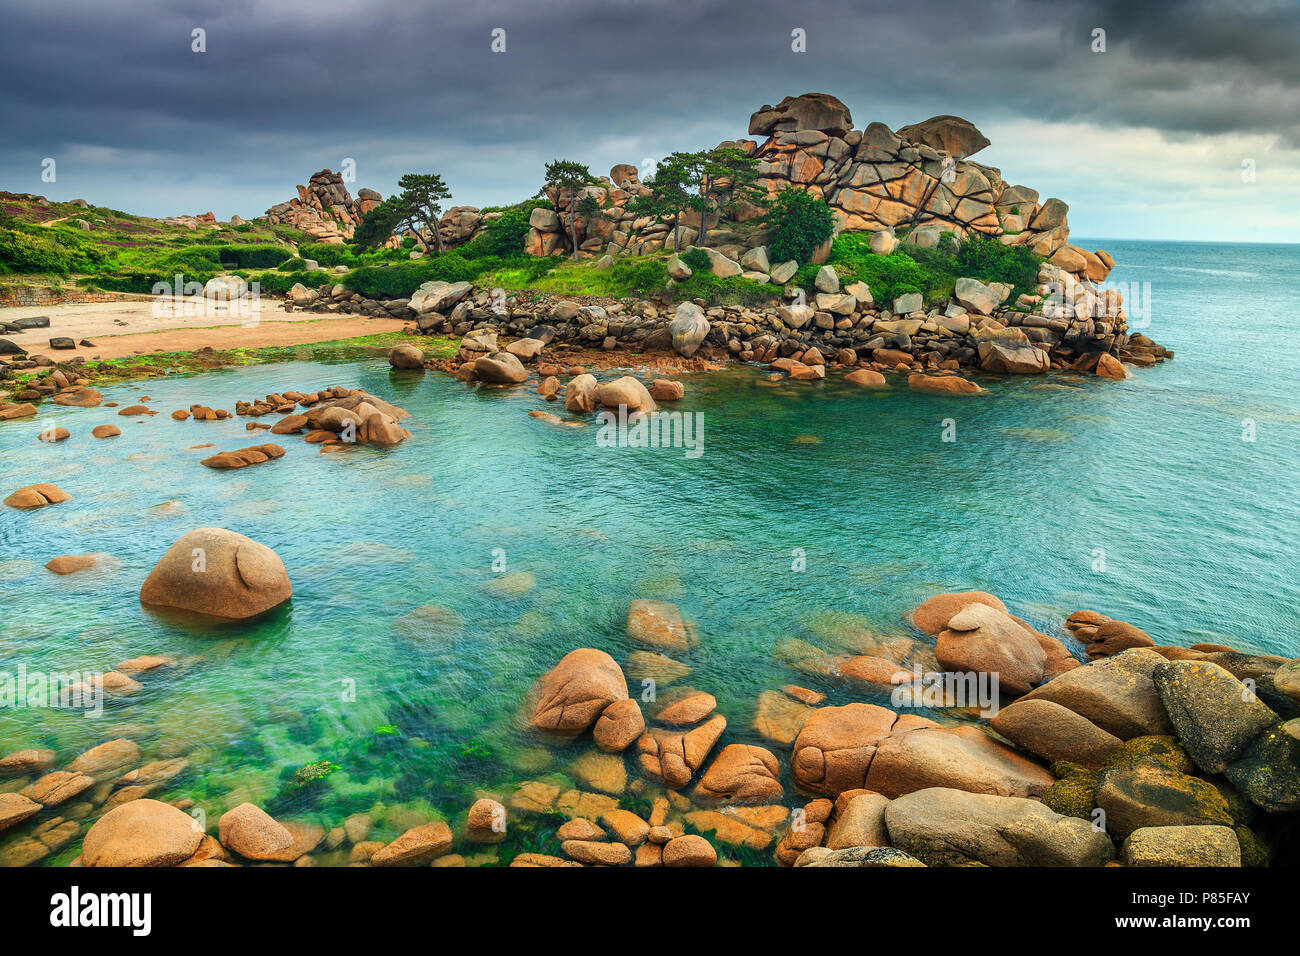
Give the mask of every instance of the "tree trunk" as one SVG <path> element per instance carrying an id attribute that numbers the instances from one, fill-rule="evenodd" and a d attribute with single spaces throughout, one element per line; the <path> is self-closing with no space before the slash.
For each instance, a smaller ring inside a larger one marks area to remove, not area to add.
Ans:
<path id="1" fill-rule="evenodd" d="M 570 230 L 572 249 L 572 257 L 576 260 L 578 252 L 578 245 L 576 235 L 576 190 L 574 196 L 571 200 L 569 209 L 571 222 L 570 225 Z"/>
<path id="2" fill-rule="evenodd" d="M 705 177 L 701 184 L 701 193 L 702 203 L 700 211 L 700 224 L 699 235 L 696 244 L 702 248 L 706 247 L 708 215 L 708 200 L 711 183 L 709 178 Z"/>
<path id="3" fill-rule="evenodd" d="M 443 242 L 437 220 L 435 219 L 431 227 L 434 235 L 439 255 L 441 255 L 444 251 Z"/>

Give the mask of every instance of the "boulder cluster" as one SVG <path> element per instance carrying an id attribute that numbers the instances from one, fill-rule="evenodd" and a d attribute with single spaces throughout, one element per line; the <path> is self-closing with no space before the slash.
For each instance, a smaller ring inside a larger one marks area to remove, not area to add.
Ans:
<path id="1" fill-rule="evenodd" d="M 807 302 L 794 295 L 785 306 L 710 305 L 702 300 L 674 305 L 643 299 L 583 300 L 545 295 L 523 297 L 462 282 L 429 281 L 410 296 L 383 300 L 364 298 L 338 284 L 315 291 L 295 285 L 285 306 L 330 313 L 347 312 L 410 320 L 420 333 L 487 338 L 496 335 L 516 336 L 531 343 L 605 350 L 663 351 L 715 361 L 774 362 L 782 358 L 810 366 L 827 364 L 895 371 L 953 371 L 967 367 L 997 374 L 1037 374 L 1066 369 L 1122 379 L 1129 375 L 1125 365 L 1150 366 L 1173 354 L 1140 334 L 1130 334 L 1116 300 L 1096 293 L 1050 262 L 1040 266 L 1040 293 L 1012 308 L 1006 301 L 1009 287 L 962 278 L 952 301 L 925 308 L 919 294 L 910 293 L 877 305 L 865 282 L 842 286 L 834 270 L 825 266 L 817 277 L 817 292 Z M 1051 292 L 1058 286 L 1079 295 L 1077 311 Z"/>
<path id="2" fill-rule="evenodd" d="M 249 401 L 236 401 L 234 414 L 253 419 L 272 413 L 283 416 L 270 426 L 254 420 L 247 423 L 247 431 L 267 430 L 274 435 L 303 434 L 304 441 L 332 449 L 349 444 L 367 444 L 385 447 L 397 445 L 412 435 L 397 422 L 409 417 L 410 413 L 362 389 L 348 389 L 341 386 L 331 386 L 309 392 L 289 390 Z M 216 417 L 224 418 L 230 413 L 217 409 Z M 423 355 L 415 348 L 420 357 L 415 367 L 422 367 Z M 184 417 L 184 412 L 177 411 L 172 417 Z M 398 346 L 395 352 L 413 346 Z M 214 467 L 239 467 L 234 465 Z"/>
<path id="3" fill-rule="evenodd" d="M 264 219 L 272 225 L 284 224 L 303 231 L 314 241 L 331 244 L 341 244 L 351 237 L 365 214 L 382 202 L 382 196 L 374 190 L 362 188 L 355 199 L 349 194 L 341 174 L 325 169 L 312 175 L 307 185 L 297 185 L 297 197 L 275 205 L 266 211 Z"/>
<path id="4" fill-rule="evenodd" d="M 519 707 L 518 724 L 538 742 L 526 762 L 555 771 L 482 794 L 453 819 L 393 806 L 331 822 L 284 819 L 251 802 L 228 801 L 211 834 L 195 824 L 184 789 L 190 762 L 184 751 L 148 753 L 133 738 L 110 738 L 62 762 L 53 749 L 31 748 L 0 756 L 0 865 L 30 865 L 80 843 L 81 866 L 221 866 L 258 865 L 459 866 L 500 859 L 492 849 L 522 826 L 529 846 L 512 848 L 509 865 L 520 867 L 735 865 L 755 853 L 794 867 L 1047 866 L 1242 866 L 1268 863 L 1273 822 L 1300 809 L 1300 662 L 1218 648 L 1146 644 L 1092 648 L 1088 664 L 1073 658 L 1062 639 L 1038 632 L 986 591 L 939 594 L 909 612 L 912 636 L 871 634 L 835 616 L 815 628 L 848 650 L 837 654 L 789 638 L 776 655 L 797 671 L 840 680 L 849 689 L 890 691 L 891 706 L 859 701 L 832 706 L 823 693 L 791 684 L 761 692 L 748 729 L 729 723 L 713 693 L 686 684 L 693 656 L 708 639 L 672 602 L 641 598 L 628 604 L 623 662 L 599 648 L 575 648 L 537 679 Z M 288 599 L 292 590 L 282 563 L 270 548 L 224 529 L 202 528 L 180 537 L 148 577 L 140 600 L 229 618 L 261 613 Z M 911 711 L 907 692 L 918 679 L 914 664 L 939 673 L 1007 674 L 1000 708 L 990 721 L 957 702 L 926 702 L 928 717 Z M 123 661 L 100 677 L 110 696 L 129 696 L 188 662 L 152 653 Z M 445 609 L 428 606 L 399 619 L 398 634 L 448 633 L 464 623 Z M 1068 618 L 1076 632 L 1111 619 L 1082 610 Z"/>
<path id="5" fill-rule="evenodd" d="M 1266 863 L 1265 818 L 1300 807 L 1300 690 L 1296 686 L 1300 664 L 1266 656 L 1155 645 L 1117 649 L 1081 664 L 1061 640 L 1039 632 L 985 591 L 936 595 L 908 615 L 920 638 L 873 639 L 872 654 L 834 655 L 788 640 L 777 654 L 798 669 L 892 692 L 893 708 L 863 701 L 828 707 L 820 693 L 791 685 L 761 693 L 752 727 L 768 745 L 726 741 L 729 726 L 712 693 L 679 684 L 700 637 L 674 604 L 640 599 L 629 606 L 625 664 L 597 648 L 574 649 L 537 680 L 520 710 L 521 722 L 568 755 L 590 735 L 591 749 L 578 748 L 565 771 L 572 789 L 553 777 L 521 782 L 507 804 L 515 814 L 561 816 L 559 856 L 532 855 L 526 865 L 670 865 L 672 841 L 692 834 L 701 839 L 700 865 L 711 865 L 730 848 L 771 852 L 783 866 L 1036 866 L 1239 866 Z M 989 722 L 956 706 L 928 703 L 933 719 L 905 709 L 917 675 L 902 665 L 908 660 L 941 674 L 997 675 L 1003 704 Z M 656 686 L 652 697 L 630 698 L 627 677 Z M 631 813 L 622 804 L 629 793 L 649 810 Z M 1259 687 L 1273 706 L 1255 698 L 1250 688 Z M 1070 621 L 1103 617 L 1080 611 Z"/>
<path id="6" fill-rule="evenodd" d="M 960 239 L 972 231 L 996 236 L 1009 245 L 1024 245 L 1076 276 L 1100 283 L 1114 264 L 1109 255 L 1068 245 L 1067 205 L 1058 199 L 1042 200 L 1032 188 L 1005 183 L 999 170 L 967 159 L 990 143 L 968 120 L 942 115 L 893 131 L 879 121 L 855 131 L 848 106 L 829 94 L 812 93 L 783 99 L 777 106 L 764 105 L 750 117 L 748 134 L 766 138 L 725 141 L 718 146 L 736 148 L 759 161 L 759 183 L 772 197 L 791 185 L 825 199 L 834 215 L 836 231 L 870 231 L 892 236 L 898 231 L 920 246 L 936 246 L 943 231 Z M 544 256 L 573 251 L 571 237 L 576 230 L 579 255 L 643 255 L 674 247 L 671 223 L 629 210 L 629 202 L 646 191 L 635 166 L 620 163 L 594 184 L 582 187 L 576 199 L 593 199 L 599 208 L 595 214 L 570 216 L 570 193 L 552 188 L 547 195 L 553 207 L 534 209 L 525 248 L 531 255 Z M 763 212 L 753 206 L 706 235 L 707 245 L 740 265 L 747 251 L 764 242 L 761 232 L 742 228 Z M 699 240 L 700 215 L 694 212 L 678 224 L 677 247 L 686 247 Z M 736 269 L 740 272 L 769 272 L 765 269 Z"/>

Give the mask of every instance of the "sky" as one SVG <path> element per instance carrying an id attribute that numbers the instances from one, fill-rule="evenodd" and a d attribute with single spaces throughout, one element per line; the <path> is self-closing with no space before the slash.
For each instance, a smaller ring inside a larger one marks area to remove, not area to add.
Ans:
<path id="1" fill-rule="evenodd" d="M 700 149 L 746 136 L 749 114 L 790 94 L 829 92 L 848 104 L 856 129 L 878 120 L 894 129 L 942 113 L 971 120 L 992 143 L 973 159 L 1000 168 L 1005 179 L 1067 201 L 1072 233 L 1090 237 L 1300 242 L 1300 0 L 1234 0 L 1222 3 L 1151 0 L 751 0 L 447 1 L 155 0 L 6 0 L 0 40 L 0 189 L 73 199 L 152 216 L 214 212 L 219 219 L 260 216 L 321 168 L 356 170 L 351 192 L 365 185 L 388 196 L 403 172 L 440 172 L 452 190 L 454 204 L 503 206 L 535 194 L 548 160 L 576 159 L 600 175 L 622 161 L 645 167 L 672 151 Z"/>

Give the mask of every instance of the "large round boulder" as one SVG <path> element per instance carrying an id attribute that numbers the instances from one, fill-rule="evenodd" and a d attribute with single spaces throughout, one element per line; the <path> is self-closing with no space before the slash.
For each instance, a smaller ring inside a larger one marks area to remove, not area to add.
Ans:
<path id="1" fill-rule="evenodd" d="M 140 867 L 173 866 L 193 856 L 203 839 L 203 834 L 195 820 L 179 809 L 157 800 L 142 798 L 121 805 L 104 814 L 90 829 L 84 838 L 82 860 L 89 867 Z"/>
<path id="2" fill-rule="evenodd" d="M 391 367 L 395 369 L 422 369 L 424 365 L 424 352 L 419 348 L 410 344 L 400 344 L 389 351 L 388 359 Z"/>
<path id="3" fill-rule="evenodd" d="M 200 528 L 185 534 L 171 546 L 149 575 L 139 592 L 142 604 L 176 608 L 222 618 L 243 619 L 262 613 L 287 601 L 292 596 L 292 586 L 283 563 L 273 550 L 243 535 L 220 528 Z"/>
<path id="4" fill-rule="evenodd" d="M 803 790 L 832 797 L 844 791 L 864 788 L 868 770 L 880 741 L 890 734 L 899 716 L 885 707 L 862 703 L 851 703 L 843 706 L 819 708 L 809 715 L 794 742 L 791 765 L 795 780 Z"/>
<path id="5" fill-rule="evenodd" d="M 842 137 L 853 128 L 850 111 L 844 103 L 832 95 L 823 93 L 808 93 L 797 96 L 788 96 L 775 106 L 765 105 L 751 116 L 748 128 L 749 135 L 771 135 L 776 133 L 806 130 L 816 130 L 824 132 L 831 136 Z"/>
<path id="6" fill-rule="evenodd" d="M 709 333 L 710 325 L 702 310 L 692 302 L 683 302 L 677 307 L 674 319 L 668 325 L 674 350 L 685 358 L 693 356 Z"/>
<path id="7" fill-rule="evenodd" d="M 529 374 L 517 356 L 509 352 L 498 352 L 476 358 L 474 365 L 474 374 L 478 380 L 491 384 L 517 384 L 526 380 Z"/>
<path id="8" fill-rule="evenodd" d="M 924 602 L 912 611 L 910 616 L 913 624 L 922 631 L 933 636 L 937 635 L 946 628 L 951 617 L 968 605 L 974 603 L 983 604 L 1005 613 L 1007 609 L 1004 603 L 993 594 L 981 591 L 969 591 L 938 594 Z"/>
<path id="9" fill-rule="evenodd" d="M 1255 697 L 1242 682 L 1221 666 L 1207 661 L 1171 661 L 1155 666 L 1152 680 L 1179 738 L 1189 755 L 1200 769 L 1209 774 L 1221 773 L 1242 754 L 1257 736 L 1278 721 L 1278 714 Z"/>
<path id="10" fill-rule="evenodd" d="M 948 154 L 955 159 L 962 159 L 973 155 L 989 145 L 990 141 L 970 122 L 962 118 L 950 115 L 939 115 L 916 124 L 901 127 L 897 132 L 898 136 L 914 143 L 925 145 Z"/>
<path id="11" fill-rule="evenodd" d="M 758 746 L 742 744 L 730 744 L 721 751 L 705 773 L 695 791 L 697 801 L 714 801 L 727 804 L 758 803 L 775 803 L 783 797 L 778 760 L 769 750 Z"/>
<path id="12" fill-rule="evenodd" d="M 626 680 L 617 662 L 606 652 L 589 648 L 579 648 L 565 655 L 555 667 L 540 678 L 534 686 L 530 695 L 530 723 L 534 728 L 564 737 L 576 737 L 594 725 L 605 709 L 615 702 L 628 698 Z"/>
<path id="13" fill-rule="evenodd" d="M 931 787 L 948 787 L 969 792 L 1021 797 L 1039 796 L 1053 784 L 1054 778 L 1046 769 L 998 742 L 978 727 L 965 725 L 955 727 L 923 726 L 910 729 L 896 727 L 895 732 L 880 740 L 875 749 L 863 786 L 890 798 Z"/>
<path id="14" fill-rule="evenodd" d="M 1093 827 L 1090 821 L 1059 815 L 1034 799 L 970 793 L 950 788 L 929 788 L 897 798 L 885 808 L 885 821 L 892 844 L 931 865 L 963 864 L 973 861 L 993 866 L 1100 866 L 1111 860 L 1115 849 L 1105 833 Z"/>
<path id="15" fill-rule="evenodd" d="M 224 813 L 218 822 L 220 842 L 229 849 L 248 859 L 257 860 L 274 860 L 293 844 L 293 836 L 289 830 L 253 804 L 245 802 Z"/>
<path id="16" fill-rule="evenodd" d="M 977 672 L 996 676 L 1000 689 L 1020 696 L 1044 682 L 1046 654 L 1033 633 L 1004 612 L 980 603 L 973 603 L 959 611 L 949 619 L 947 628 L 939 634 L 935 649 L 936 660 L 949 672 Z"/>
<path id="17" fill-rule="evenodd" d="M 595 390 L 598 383 L 595 377 L 587 372 L 574 377 L 567 385 L 565 391 L 565 410 L 574 413 L 592 411 L 595 407 Z"/>
<path id="18" fill-rule="evenodd" d="M 644 385 L 633 376 L 624 376 L 615 380 L 597 385 L 593 393 L 596 403 L 607 408 L 615 409 L 623 405 L 629 414 L 654 411 L 657 406 Z"/>
<path id="19" fill-rule="evenodd" d="M 1052 701 L 1022 699 L 1000 709 L 991 721 L 992 728 L 1008 740 L 1050 762 L 1064 760 L 1098 771 L 1109 756 L 1123 741 L 1099 727 L 1086 718 Z"/>

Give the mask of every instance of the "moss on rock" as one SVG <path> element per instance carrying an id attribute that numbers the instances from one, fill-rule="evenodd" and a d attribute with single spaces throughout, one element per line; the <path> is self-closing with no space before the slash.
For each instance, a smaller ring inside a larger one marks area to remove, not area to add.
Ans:
<path id="1" fill-rule="evenodd" d="M 1148 760 L 1152 760 L 1172 770 L 1182 773 L 1191 773 L 1195 769 L 1192 761 L 1175 737 L 1163 735 L 1152 735 L 1132 738 L 1121 745 L 1104 762 L 1102 770 L 1128 769 Z"/>
<path id="2" fill-rule="evenodd" d="M 1095 803 L 1096 774 L 1090 775 L 1076 775 L 1059 780 L 1045 791 L 1041 799 L 1044 805 L 1059 814 L 1087 820 L 1091 819 Z"/>

